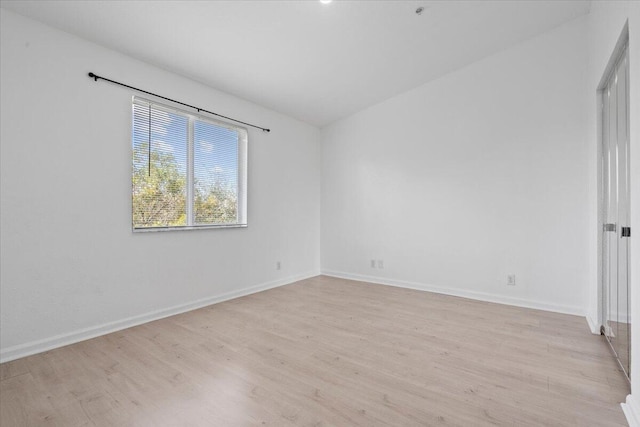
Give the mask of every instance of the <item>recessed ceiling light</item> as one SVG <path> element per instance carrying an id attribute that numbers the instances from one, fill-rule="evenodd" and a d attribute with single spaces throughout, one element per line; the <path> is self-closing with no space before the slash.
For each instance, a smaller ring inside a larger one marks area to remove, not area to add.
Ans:
<path id="1" fill-rule="evenodd" d="M 332 0 L 320 0 L 320 3 L 324 4 L 328 4 L 332 2 Z"/>

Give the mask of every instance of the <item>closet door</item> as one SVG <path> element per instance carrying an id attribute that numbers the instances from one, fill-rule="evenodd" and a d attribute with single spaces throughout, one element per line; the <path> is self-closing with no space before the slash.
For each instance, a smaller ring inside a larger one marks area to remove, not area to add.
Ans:
<path id="1" fill-rule="evenodd" d="M 618 62 L 603 93 L 603 147 L 603 219 L 602 276 L 603 316 L 603 331 L 626 374 L 629 375 L 630 360 L 629 289 L 628 271 L 629 249 L 629 135 L 628 58 L 626 48 Z"/>

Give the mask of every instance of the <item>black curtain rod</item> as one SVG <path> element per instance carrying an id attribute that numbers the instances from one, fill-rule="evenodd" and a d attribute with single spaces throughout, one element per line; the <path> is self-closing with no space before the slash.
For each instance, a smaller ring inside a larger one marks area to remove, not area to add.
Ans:
<path id="1" fill-rule="evenodd" d="M 199 112 L 204 112 L 210 114 L 229 120 L 249 126 L 259 129 L 266 132 L 270 132 L 270 129 L 262 127 L 238 120 L 201 108 L 188 104 L 166 97 L 147 91 L 128 85 L 97 75 L 92 72 L 88 72 L 88 76 L 93 79 L 97 82 L 99 79 L 131 89 L 147 94 L 166 100 L 191 108 L 196 110 Z"/>

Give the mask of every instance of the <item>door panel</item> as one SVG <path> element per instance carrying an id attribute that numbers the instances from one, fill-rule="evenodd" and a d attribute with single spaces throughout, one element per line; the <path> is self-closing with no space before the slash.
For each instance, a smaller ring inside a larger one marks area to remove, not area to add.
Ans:
<path id="1" fill-rule="evenodd" d="M 615 343 L 615 351 L 622 365 L 628 372 L 630 335 L 629 327 L 628 276 L 628 257 L 629 239 L 622 235 L 623 227 L 629 226 L 629 183 L 628 162 L 629 158 L 628 117 L 627 60 L 625 55 L 618 69 L 616 86 L 617 108 L 617 165 L 618 209 L 617 209 L 619 229 L 616 234 L 617 246 L 617 326 L 618 338 Z"/>
<path id="2" fill-rule="evenodd" d="M 623 236 L 623 227 L 629 227 L 629 173 L 628 64 L 626 49 L 617 64 L 603 93 L 602 147 L 603 193 L 602 284 L 603 331 L 622 367 L 629 376 L 630 345 L 628 286 L 628 271 L 629 237 Z"/>

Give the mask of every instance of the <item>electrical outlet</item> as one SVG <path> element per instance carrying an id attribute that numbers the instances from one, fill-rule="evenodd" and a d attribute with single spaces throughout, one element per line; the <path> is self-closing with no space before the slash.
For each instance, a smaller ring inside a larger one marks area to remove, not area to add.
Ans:
<path id="1" fill-rule="evenodd" d="M 377 268 L 382 269 L 384 269 L 384 264 L 383 260 L 377 260 Z"/>
<path id="2" fill-rule="evenodd" d="M 278 261 L 276 263 L 276 270 L 281 270 L 281 263 L 282 262 Z"/>
<path id="3" fill-rule="evenodd" d="M 370 264 L 371 268 L 376 268 L 376 261 L 373 259 L 372 259 Z"/>
<path id="4" fill-rule="evenodd" d="M 507 278 L 507 285 L 511 286 L 515 286 L 516 284 L 516 278 L 515 274 L 509 274 Z"/>

